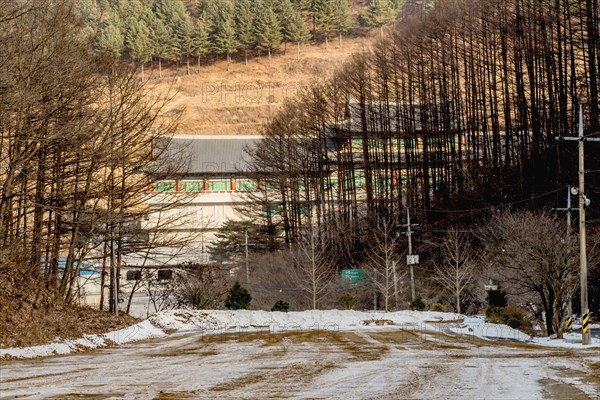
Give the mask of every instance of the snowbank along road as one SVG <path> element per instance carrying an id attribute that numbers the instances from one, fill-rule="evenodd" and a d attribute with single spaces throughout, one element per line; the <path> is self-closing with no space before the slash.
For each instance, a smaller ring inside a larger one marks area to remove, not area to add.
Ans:
<path id="1" fill-rule="evenodd" d="M 600 399 L 600 352 L 596 349 L 572 349 L 545 347 L 527 344 L 486 340 L 481 338 L 452 335 L 432 331 L 408 330 L 388 326 L 368 327 L 351 331 L 338 329 L 333 325 L 323 329 L 273 332 L 269 327 L 260 326 L 231 329 L 220 334 L 209 334 L 199 329 L 87 353 L 24 361 L 3 361 L 0 370 L 0 398 L 63 399 L 77 398 L 104 399 L 168 399 L 263 398 L 416 399 Z"/>

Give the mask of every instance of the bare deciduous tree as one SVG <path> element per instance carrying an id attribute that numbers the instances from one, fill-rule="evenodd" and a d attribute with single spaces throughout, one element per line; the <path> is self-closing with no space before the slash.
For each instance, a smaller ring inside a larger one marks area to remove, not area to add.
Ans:
<path id="1" fill-rule="evenodd" d="M 598 131 L 599 39 L 598 0 L 491 0 L 437 1 L 431 12 L 400 21 L 387 36 L 370 50 L 355 56 L 332 77 L 305 90 L 282 108 L 265 129 L 265 138 L 254 153 L 255 164 L 285 189 L 268 193 L 280 207 L 279 220 L 288 240 L 294 241 L 303 215 L 295 211 L 302 207 L 312 209 L 317 225 L 339 220 L 357 242 L 371 233 L 362 229 L 356 217 L 364 205 L 371 222 L 374 215 L 399 215 L 405 205 L 419 210 L 419 223 L 455 224 L 451 216 L 458 215 L 462 224 L 468 225 L 482 217 L 490 204 L 500 205 L 515 202 L 555 189 L 574 176 L 577 163 L 567 151 L 568 147 L 555 139 L 556 135 L 573 131 L 578 101 L 586 100 L 584 127 L 586 135 Z M 589 153 L 586 162 L 590 169 L 597 169 L 600 158 Z M 555 203 L 554 196 L 536 197 L 537 203 Z M 599 174 L 590 174 L 590 184 L 598 184 Z M 440 210 L 470 210 L 466 212 L 442 214 Z"/>
<path id="2" fill-rule="evenodd" d="M 396 225 L 393 221 L 382 219 L 378 219 L 375 229 L 374 238 L 367 252 L 367 257 L 373 269 L 372 281 L 376 289 L 380 291 L 383 296 L 384 302 L 384 310 L 389 312 L 391 300 L 393 298 L 396 309 L 399 305 L 399 297 L 403 279 L 406 274 L 406 271 L 399 273 L 401 254 L 400 242 L 397 236 Z"/>
<path id="3" fill-rule="evenodd" d="M 474 278 L 476 264 L 473 255 L 471 245 L 466 234 L 450 229 L 443 243 L 442 256 L 442 262 L 437 262 L 434 264 L 435 280 L 454 297 L 455 305 L 455 309 L 457 313 L 462 313 L 462 296 Z"/>
<path id="4" fill-rule="evenodd" d="M 562 338 L 564 323 L 567 313 L 566 305 L 573 295 L 578 285 L 578 240 L 576 235 L 566 235 L 563 222 L 548 214 L 524 211 L 520 212 L 509 212 L 495 216 L 481 234 L 485 247 L 485 258 L 490 264 L 489 274 L 501 282 L 509 295 L 522 296 L 540 304 L 545 312 L 547 335 L 556 333 L 557 337 Z"/>
<path id="5" fill-rule="evenodd" d="M 189 264 L 182 267 L 182 274 L 179 275 L 180 285 L 177 295 L 179 299 L 178 306 L 190 306 L 196 309 L 217 309 L 222 307 L 224 298 L 228 290 L 227 272 L 221 265 L 209 265 Z"/>
<path id="6" fill-rule="evenodd" d="M 176 275 L 180 271 L 177 271 L 171 275 L 171 279 L 159 279 L 159 269 L 145 269 L 142 278 L 142 285 L 149 299 L 148 310 L 148 314 L 150 314 L 164 310 L 173 309 L 178 304 L 178 300 L 176 296 L 177 291 L 180 289 L 180 281 Z M 149 310 L 152 305 L 153 311 Z"/>
<path id="7" fill-rule="evenodd" d="M 303 228 L 302 235 L 298 242 L 292 249 L 294 262 L 294 266 L 291 271 L 293 275 L 295 284 L 310 298 L 312 309 L 317 309 L 321 302 L 327 295 L 327 290 L 331 283 L 335 275 L 336 256 L 330 250 L 322 230 L 319 230 L 310 223 Z"/>
<path id="8" fill-rule="evenodd" d="M 32 296 L 32 306 L 36 308 L 40 292 L 49 291 L 57 299 L 68 303 L 76 300 L 81 264 L 95 257 L 106 259 L 103 270 L 110 266 L 110 310 L 115 308 L 113 292 L 118 290 L 118 275 L 125 255 L 155 246 L 158 242 L 146 240 L 153 229 L 160 231 L 165 228 L 141 224 L 149 215 L 178 206 L 178 201 L 164 205 L 162 210 L 149 206 L 149 175 L 168 174 L 155 162 L 163 150 L 162 139 L 175 129 L 176 115 L 164 113 L 173 93 L 159 95 L 151 85 L 139 81 L 131 68 L 103 54 L 90 54 L 88 38 L 81 33 L 83 24 L 74 1 L 25 0 L 6 4 L 10 18 L 3 20 L 0 42 L 0 111 L 0 250 L 11 250 L 11 257 L 0 261 L 0 281 L 10 274 L 19 275 L 22 280 L 34 280 L 36 288 Z"/>

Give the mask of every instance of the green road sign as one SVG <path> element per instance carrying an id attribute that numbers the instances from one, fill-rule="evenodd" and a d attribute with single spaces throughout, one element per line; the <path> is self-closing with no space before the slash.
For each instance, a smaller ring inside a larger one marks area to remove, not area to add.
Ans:
<path id="1" fill-rule="evenodd" d="M 344 269 L 341 274 L 342 278 L 350 280 L 353 286 L 355 286 L 362 282 L 368 280 L 367 276 L 362 269 Z"/>

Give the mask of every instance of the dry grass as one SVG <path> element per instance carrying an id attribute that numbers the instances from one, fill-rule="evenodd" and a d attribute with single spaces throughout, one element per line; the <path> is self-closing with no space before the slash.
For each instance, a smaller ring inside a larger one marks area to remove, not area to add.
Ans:
<path id="1" fill-rule="evenodd" d="M 32 346 L 49 343 L 58 337 L 65 339 L 82 337 L 83 334 L 99 334 L 126 327 L 135 324 L 138 320 L 127 315 L 121 314 L 118 319 L 113 315 L 86 307 L 68 305 L 57 301 L 53 304 L 38 308 L 34 308 L 26 304 L 22 304 L 18 312 L 15 307 L 1 307 L 0 320 L 0 348 Z"/>
<path id="2" fill-rule="evenodd" d="M 96 400 L 109 399 L 119 398 L 123 396 L 123 394 L 117 393 L 100 394 L 86 393 L 70 393 L 66 395 L 60 395 L 56 396 L 48 397 L 48 399 L 58 399 L 62 400 L 69 399 L 92 399 Z"/>
<path id="3" fill-rule="evenodd" d="M 585 371 L 577 369 L 552 367 L 563 375 L 570 378 L 574 378 L 594 385 L 597 389 L 598 393 L 600 393 L 600 376 L 597 371 L 600 369 L 600 363 L 589 363 L 589 371 Z M 575 354 L 574 357 L 578 357 Z"/>
<path id="4" fill-rule="evenodd" d="M 328 47 L 323 44 L 302 46 L 298 60 L 295 46 L 288 46 L 287 54 L 283 54 L 283 46 L 273 59 L 271 68 L 267 57 L 251 58 L 246 66 L 243 58 L 235 60 L 228 66 L 224 60 L 218 59 L 208 65 L 202 66 L 200 72 L 194 67 L 191 75 L 186 75 L 185 66 L 173 67 L 164 71 L 164 77 L 159 79 L 157 70 L 152 71 L 151 78 L 158 82 L 157 90 L 165 92 L 174 87 L 179 91 L 171 105 L 172 109 L 181 111 L 181 122 L 177 133 L 197 134 L 259 134 L 262 126 L 279 110 L 285 99 L 295 97 L 302 88 L 317 80 L 329 77 L 340 65 L 354 54 L 369 49 L 378 34 L 378 30 L 359 36 L 344 38 L 341 50 L 337 41 L 331 41 Z"/>
<path id="5" fill-rule="evenodd" d="M 280 369 L 264 370 L 260 372 L 252 373 L 243 376 L 239 378 L 230 380 L 221 384 L 216 385 L 210 388 L 211 391 L 218 392 L 224 392 L 234 390 L 258 384 L 267 384 L 271 382 L 283 383 L 287 382 L 295 384 L 302 382 L 308 382 L 315 377 L 320 375 L 325 371 L 335 368 L 334 363 L 327 363 L 307 364 L 299 363 L 291 363 L 286 365 Z"/>
<path id="6" fill-rule="evenodd" d="M 168 392 L 162 391 L 156 396 L 155 396 L 153 400 L 171 400 L 186 399 L 190 399 L 197 398 L 200 392 L 196 391 L 188 391 L 172 392 Z"/>
<path id="7" fill-rule="evenodd" d="M 582 391 L 578 389 L 575 385 L 565 383 L 550 379 L 541 379 L 540 382 L 544 387 L 544 392 L 547 398 L 559 399 L 580 400 L 587 400 L 591 398 Z"/>

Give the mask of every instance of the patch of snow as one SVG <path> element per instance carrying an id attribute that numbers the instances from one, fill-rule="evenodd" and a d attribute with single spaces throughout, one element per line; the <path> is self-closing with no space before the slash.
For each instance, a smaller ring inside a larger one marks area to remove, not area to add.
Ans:
<path id="1" fill-rule="evenodd" d="M 485 323 L 485 316 L 476 316 L 472 317 L 467 317 L 462 325 L 450 328 L 452 332 L 457 334 L 495 340 L 509 340 L 523 342 L 531 341 L 532 337 L 518 330 L 512 328 L 506 325 L 501 324 Z"/>
<path id="2" fill-rule="evenodd" d="M 469 336 L 487 340 L 498 340 L 519 342 L 549 346 L 573 348 L 584 348 L 581 343 L 581 335 L 577 333 L 566 334 L 563 340 L 533 337 L 506 325 L 486 323 L 484 316 L 467 316 L 451 313 L 407 311 L 389 312 L 334 310 L 320 310 L 296 312 L 278 312 L 239 310 L 173 310 L 158 313 L 149 318 L 154 324 L 166 330 L 179 331 L 202 331 L 209 334 L 214 333 L 268 330 L 274 333 L 295 330 L 359 330 L 382 329 L 401 329 L 428 332 L 438 332 L 450 335 Z M 600 347 L 600 339 L 592 337 L 592 344 L 585 348 Z"/>
<path id="3" fill-rule="evenodd" d="M 468 317 L 463 315 L 450 313 L 407 311 L 389 312 L 338 310 L 316 310 L 297 312 L 274 312 L 250 310 L 172 310 L 160 312 L 137 324 L 126 328 L 101 335 L 85 335 L 81 339 L 56 340 L 49 344 L 24 348 L 0 349 L 0 358 L 32 358 L 71 353 L 82 350 L 108 346 L 112 343 L 122 344 L 166 335 L 171 332 L 197 331 L 208 334 L 235 332 L 267 331 L 275 333 L 297 330 L 326 330 L 333 331 L 399 329 L 423 332 L 475 337 L 487 340 L 505 340 L 547 346 L 575 348 L 600 348 L 600 339 L 592 337 L 592 344 L 588 346 L 581 345 L 581 335 L 577 333 L 569 333 L 561 340 L 545 338 L 535 338 L 505 325 L 486 323 L 483 316 Z"/>
<path id="4" fill-rule="evenodd" d="M 120 344 L 166 335 L 165 331 L 155 327 L 150 321 L 146 320 L 139 323 L 123 329 L 100 335 L 85 335 L 81 338 L 75 339 L 64 339 L 57 338 L 51 343 L 43 345 L 19 348 L 12 348 L 0 349 L 0 359 L 7 358 L 17 358 L 21 359 L 43 357 L 68 354 L 79 351 L 99 348 L 109 346 L 111 343 Z"/>
<path id="5" fill-rule="evenodd" d="M 166 335 L 162 329 L 156 327 L 148 320 L 144 320 L 144 321 L 129 327 L 102 335 L 104 339 L 107 339 L 116 344 L 122 344 Z"/>

